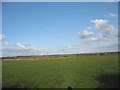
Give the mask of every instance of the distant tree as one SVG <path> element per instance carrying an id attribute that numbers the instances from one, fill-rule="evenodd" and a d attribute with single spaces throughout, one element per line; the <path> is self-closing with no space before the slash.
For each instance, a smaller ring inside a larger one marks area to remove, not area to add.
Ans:
<path id="1" fill-rule="evenodd" d="M 78 57 L 79 55 L 77 52 L 76 56 Z"/>

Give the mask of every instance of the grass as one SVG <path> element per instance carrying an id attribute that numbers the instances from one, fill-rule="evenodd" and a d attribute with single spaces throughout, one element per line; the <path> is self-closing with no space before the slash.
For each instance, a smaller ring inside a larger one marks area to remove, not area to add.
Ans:
<path id="1" fill-rule="evenodd" d="M 118 75 L 118 59 L 117 55 L 99 56 L 91 55 L 93 56 L 88 55 L 84 56 L 75 57 L 63 58 L 58 58 L 34 60 L 6 60 L 2 62 L 3 70 L 3 77 L 2 75 L 3 83 L 3 88 L 45 88 L 66 88 L 70 86 L 70 87 L 75 88 L 92 88 L 103 87 L 101 88 L 107 87 L 111 87 L 109 82 L 108 84 L 104 81 L 105 75 L 108 75 L 109 78 L 107 79 L 115 79 L 114 85 L 112 87 L 117 87 L 116 85 L 117 83 L 115 74 Z M 114 74 L 114 78 L 110 77 L 109 76 Z"/>

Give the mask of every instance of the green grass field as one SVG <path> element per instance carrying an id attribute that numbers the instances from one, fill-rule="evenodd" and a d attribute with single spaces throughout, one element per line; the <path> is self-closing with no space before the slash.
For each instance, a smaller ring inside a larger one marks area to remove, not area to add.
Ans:
<path id="1" fill-rule="evenodd" d="M 93 56 L 88 55 L 84 55 L 84 56 L 75 57 L 61 58 L 39 59 L 41 60 L 5 60 L 2 62 L 3 70 L 3 77 L 2 75 L 3 83 L 3 88 L 46 88 L 66 88 L 70 86 L 70 87 L 75 88 L 96 88 L 117 87 L 118 85 L 117 81 L 118 71 L 118 56 L 116 55 L 98 56 L 92 55 Z"/>

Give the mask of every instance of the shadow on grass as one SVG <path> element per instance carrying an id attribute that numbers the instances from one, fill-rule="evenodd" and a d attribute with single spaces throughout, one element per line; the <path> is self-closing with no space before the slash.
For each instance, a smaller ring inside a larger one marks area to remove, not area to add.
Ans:
<path id="1" fill-rule="evenodd" d="M 120 74 L 116 73 L 114 74 L 108 73 L 110 74 L 101 74 L 95 78 L 98 82 L 98 84 L 97 88 L 119 88 L 119 86 Z M 16 90 L 20 89 L 18 90 L 37 90 L 50 89 L 50 88 L 40 88 L 36 87 L 32 88 L 29 88 L 29 86 L 25 86 L 22 88 L 20 88 L 20 85 L 15 85 L 7 87 L 6 87 L 1 90 L 8 90 L 9 88 L 13 88 L 11 89 L 15 88 Z M 63 88 L 63 90 L 72 90 L 72 89 L 71 87 L 67 87 L 69 88 Z M 61 88 L 51 88 L 51 89 L 55 90 L 59 90 Z M 74 90 L 74 89 L 73 87 L 73 90 Z"/>
<path id="2" fill-rule="evenodd" d="M 116 73 L 117 74 L 102 74 L 97 77 L 96 76 L 96 80 L 99 82 L 98 88 L 119 88 L 119 80 L 120 74 Z"/>

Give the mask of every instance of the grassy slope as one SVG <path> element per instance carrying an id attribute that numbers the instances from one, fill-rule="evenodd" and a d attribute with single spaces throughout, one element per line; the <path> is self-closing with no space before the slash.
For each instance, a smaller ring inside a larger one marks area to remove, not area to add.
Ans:
<path id="1" fill-rule="evenodd" d="M 99 75 L 106 74 L 113 74 L 118 72 L 118 58 L 116 55 L 112 55 L 110 56 L 83 56 L 71 58 L 63 58 L 59 59 L 59 58 L 54 59 L 36 60 L 26 60 L 14 61 L 16 60 L 8 61 L 3 61 L 3 87 L 32 87 L 47 88 L 51 88 L 49 87 L 56 88 L 66 88 L 69 86 L 79 88 L 94 88 L 99 86 L 100 82 L 100 81 L 96 79 Z"/>

